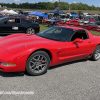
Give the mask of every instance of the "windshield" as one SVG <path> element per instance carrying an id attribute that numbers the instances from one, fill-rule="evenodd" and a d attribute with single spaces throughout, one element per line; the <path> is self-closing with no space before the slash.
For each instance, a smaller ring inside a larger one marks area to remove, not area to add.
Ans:
<path id="1" fill-rule="evenodd" d="M 60 27 L 53 27 L 49 28 L 41 32 L 36 34 L 37 35 L 44 38 L 57 41 L 63 41 L 63 42 L 67 40 L 69 37 L 69 36 L 73 34 L 74 30 L 72 29 Z"/>

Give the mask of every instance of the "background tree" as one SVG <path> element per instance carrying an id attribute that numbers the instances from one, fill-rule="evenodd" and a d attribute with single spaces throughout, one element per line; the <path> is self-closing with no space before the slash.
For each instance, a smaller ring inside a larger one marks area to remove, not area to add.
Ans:
<path id="1" fill-rule="evenodd" d="M 32 3 L 28 3 L 28 2 L 16 4 L 17 3 L 10 3 L 12 4 L 8 3 L 0 3 L 0 4 L 2 7 L 5 6 L 8 8 L 16 8 L 17 6 L 17 8 L 32 9 L 47 9 L 45 10 L 49 9 L 47 10 L 52 10 L 56 8 L 57 7 L 59 7 L 59 3 L 57 1 L 52 3 L 50 2 L 44 2 Z M 69 10 L 69 5 L 70 5 L 70 9 L 73 10 L 99 10 L 100 12 L 100 7 L 95 7 L 94 5 L 90 6 L 86 4 L 84 4 L 80 2 L 81 3 L 78 3 L 74 4 L 76 3 L 69 4 L 68 2 L 60 2 L 60 9 L 63 10 Z"/>

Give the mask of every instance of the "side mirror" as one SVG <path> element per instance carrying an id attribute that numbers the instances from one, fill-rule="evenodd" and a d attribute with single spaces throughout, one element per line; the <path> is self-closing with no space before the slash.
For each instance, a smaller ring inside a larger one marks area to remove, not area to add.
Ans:
<path id="1" fill-rule="evenodd" d="M 75 43 L 77 42 L 82 43 L 83 41 L 83 40 L 79 38 L 77 38 L 72 42 Z"/>

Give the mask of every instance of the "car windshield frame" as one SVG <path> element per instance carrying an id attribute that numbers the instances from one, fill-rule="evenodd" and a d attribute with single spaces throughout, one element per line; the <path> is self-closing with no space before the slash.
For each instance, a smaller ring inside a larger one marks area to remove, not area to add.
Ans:
<path id="1" fill-rule="evenodd" d="M 68 40 L 70 36 L 74 34 L 75 30 L 70 28 L 60 27 L 55 26 L 50 28 L 49 28 L 43 31 L 36 34 L 34 34 L 43 38 L 45 38 L 51 40 L 64 42 Z M 49 32 L 52 31 L 52 33 Z M 60 32 L 61 30 L 61 34 Z M 58 31 L 58 32 L 57 33 L 57 31 Z"/>

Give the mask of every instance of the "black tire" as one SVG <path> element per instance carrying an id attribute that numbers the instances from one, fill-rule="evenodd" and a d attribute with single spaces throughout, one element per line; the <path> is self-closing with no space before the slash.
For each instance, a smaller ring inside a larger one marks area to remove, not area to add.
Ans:
<path id="1" fill-rule="evenodd" d="M 100 45 L 98 45 L 95 49 L 91 58 L 92 60 L 96 61 L 100 59 Z"/>
<path id="2" fill-rule="evenodd" d="M 27 35 L 28 34 L 35 34 L 35 32 L 34 28 L 30 27 L 26 30 Z"/>
<path id="3" fill-rule="evenodd" d="M 27 60 L 26 65 L 26 71 L 31 75 L 36 76 L 41 75 L 47 72 L 48 67 L 49 69 L 50 62 L 50 58 L 48 54 L 46 52 L 42 51 L 38 51 L 34 52 Z"/>

